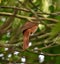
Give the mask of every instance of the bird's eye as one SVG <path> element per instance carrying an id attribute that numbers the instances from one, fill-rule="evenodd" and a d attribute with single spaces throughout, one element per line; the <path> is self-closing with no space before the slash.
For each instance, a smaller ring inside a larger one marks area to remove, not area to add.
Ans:
<path id="1" fill-rule="evenodd" d="M 31 36 L 33 36 L 35 34 L 31 32 Z"/>

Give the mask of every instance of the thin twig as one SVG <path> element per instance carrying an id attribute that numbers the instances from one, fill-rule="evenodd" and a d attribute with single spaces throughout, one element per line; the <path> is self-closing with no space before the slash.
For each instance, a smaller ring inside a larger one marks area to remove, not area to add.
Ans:
<path id="1" fill-rule="evenodd" d="M 10 17 L 10 18 L 6 20 L 6 21 L 0 28 L 0 33 L 2 34 L 6 33 L 7 30 L 11 27 L 11 23 L 12 23 L 14 19 L 16 14 L 17 14 L 18 10 L 16 9 L 14 9 L 14 11 Z M 18 6 L 18 5 L 17 4 L 17 6 Z"/>
<path id="2" fill-rule="evenodd" d="M 0 8 L 4 8 L 11 9 L 16 9 L 27 12 L 29 12 L 31 11 L 25 8 L 21 8 L 12 6 L 0 6 Z M 60 15 L 60 12 L 56 12 L 50 13 L 41 12 L 37 12 L 38 15 L 43 14 L 48 15 L 52 15 L 57 16 L 55 15 Z"/>
<path id="3" fill-rule="evenodd" d="M 36 20 L 36 18 L 32 17 L 23 16 L 19 15 L 16 15 L 14 16 L 20 19 L 27 19 L 28 20 L 29 19 Z M 3 16 L 12 16 L 13 14 L 12 13 L 0 12 L 0 15 Z M 47 20 L 55 22 L 58 22 L 58 20 L 50 18 L 40 18 L 40 20 Z"/>

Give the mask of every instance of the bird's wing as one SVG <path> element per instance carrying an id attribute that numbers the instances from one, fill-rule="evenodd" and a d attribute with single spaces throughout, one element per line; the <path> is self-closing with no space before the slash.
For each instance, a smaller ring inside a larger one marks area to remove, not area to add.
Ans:
<path id="1" fill-rule="evenodd" d="M 24 24 L 25 25 L 21 27 L 21 31 L 23 32 L 23 31 L 32 27 L 38 24 L 34 23 L 35 22 L 27 22 Z"/>

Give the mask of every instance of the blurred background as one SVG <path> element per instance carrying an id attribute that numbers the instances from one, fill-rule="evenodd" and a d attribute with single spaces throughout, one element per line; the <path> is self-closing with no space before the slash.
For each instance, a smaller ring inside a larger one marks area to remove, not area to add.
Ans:
<path id="1" fill-rule="evenodd" d="M 0 0 L 0 64 L 60 64 L 60 0 Z M 32 23 L 35 19 L 38 24 L 38 28 L 36 32 L 32 35 L 30 36 L 29 43 L 29 48 L 27 50 L 23 51 L 22 44 L 23 46 L 23 36 L 24 36 L 22 32 L 22 28 L 20 27 L 25 26 L 23 25 L 27 22 L 31 22 L 32 20 Z M 34 18 L 31 17 L 34 16 Z"/>

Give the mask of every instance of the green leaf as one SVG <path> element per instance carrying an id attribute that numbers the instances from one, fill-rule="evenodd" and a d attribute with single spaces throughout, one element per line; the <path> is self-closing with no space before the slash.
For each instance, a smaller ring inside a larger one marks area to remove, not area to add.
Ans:
<path id="1" fill-rule="evenodd" d="M 55 64 L 60 64 L 60 56 L 56 57 L 56 59 Z"/>
<path id="2" fill-rule="evenodd" d="M 51 33 L 51 37 L 53 37 L 57 35 L 60 31 L 60 22 L 58 22 L 52 29 L 50 35 Z"/>

